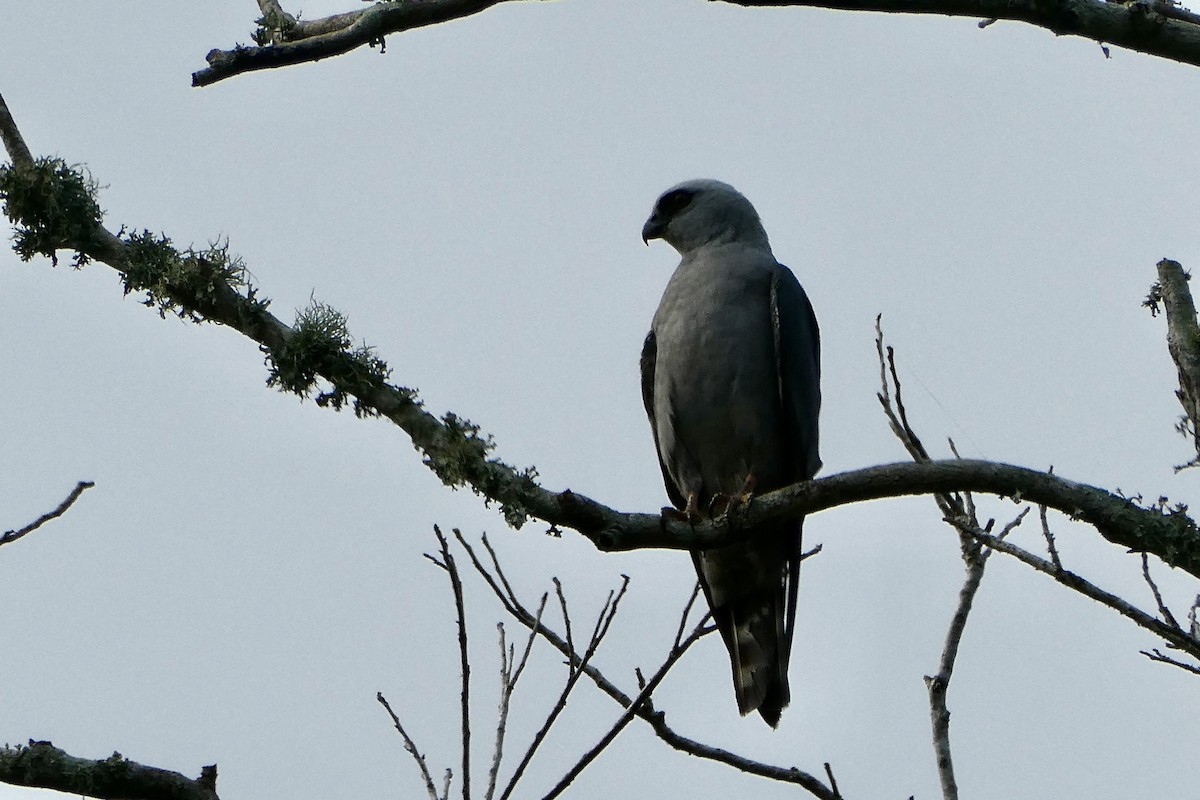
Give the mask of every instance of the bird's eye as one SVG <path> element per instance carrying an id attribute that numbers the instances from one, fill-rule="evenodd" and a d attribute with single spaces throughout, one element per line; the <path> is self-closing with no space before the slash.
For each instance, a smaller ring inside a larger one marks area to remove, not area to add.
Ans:
<path id="1" fill-rule="evenodd" d="M 685 208 L 690 204 L 694 197 L 694 193 L 690 191 L 681 189 L 669 192 L 662 196 L 659 202 L 659 209 L 662 215 L 669 218 Z"/>

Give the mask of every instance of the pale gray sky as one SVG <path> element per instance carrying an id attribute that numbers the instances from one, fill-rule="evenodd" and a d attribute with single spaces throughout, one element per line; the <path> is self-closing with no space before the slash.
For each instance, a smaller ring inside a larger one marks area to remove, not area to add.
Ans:
<path id="1" fill-rule="evenodd" d="M 705 175 L 734 183 L 758 206 L 778 256 L 804 282 L 822 324 L 825 369 L 822 449 L 827 473 L 904 458 L 877 408 L 872 320 L 879 312 L 899 353 L 912 413 L 933 450 L 952 435 L 964 454 L 1054 470 L 1076 480 L 1194 503 L 1197 475 L 1170 470 L 1186 458 L 1162 324 L 1139 307 L 1163 255 L 1195 267 L 1200 250 L 1193 198 L 1200 172 L 1189 145 L 1200 123 L 1198 70 L 1004 23 L 980 31 L 973 20 L 856 15 L 808 9 L 754 10 L 686 0 L 602 0 L 517 4 L 387 41 L 389 47 L 192 90 L 188 80 L 209 49 L 249 41 L 254 2 L 80 4 L 42 0 L 5 15 L 0 87 L 33 151 L 87 164 L 101 184 L 110 227 L 151 228 L 185 245 L 227 236 L 282 318 L 314 296 L 337 307 L 434 411 L 465 414 L 495 436 L 505 461 L 537 465 L 548 488 L 574 488 L 621 509 L 651 511 L 666 501 L 639 397 L 636 356 L 676 256 L 662 243 L 643 248 L 638 232 L 658 192 L 681 179 Z M 438 772 L 457 763 L 457 660 L 446 579 L 420 556 L 433 547 L 431 525 L 489 533 L 529 602 L 560 575 L 582 620 L 625 572 L 634 583 L 598 665 L 626 684 L 665 653 L 694 575 L 684 554 L 600 554 L 578 535 L 548 539 L 537 524 L 513 533 L 473 495 L 444 490 L 398 430 L 268 391 L 258 348 L 227 329 L 162 320 L 122 292 L 111 269 L 24 264 L 0 252 L 4 469 L 0 474 L 0 526 L 17 528 L 58 503 L 78 479 L 97 481 L 67 517 L 0 551 L 4 599 L 0 739 L 49 739 L 77 756 L 126 756 L 191 775 L 217 761 L 222 798 L 417 796 L 417 772 L 373 695 L 386 693 Z M 686 657 L 655 700 L 682 733 L 760 758 L 816 771 L 829 760 L 847 798 L 932 797 L 937 791 L 923 675 L 934 671 L 961 577 L 957 543 L 927 498 L 837 509 L 809 519 L 806 540 L 826 549 L 804 568 L 792 678 L 794 701 L 777 732 L 737 715 L 722 646 L 711 638 Z M 1001 556 L 989 568 L 949 696 L 960 787 L 968 797 L 1185 797 L 1200 782 L 1200 680 L 1137 655 L 1159 641 Z M 635 724 L 577 783 L 573 797 L 797 797 L 797 791 L 672 753 Z M 537 798 L 616 717 L 616 706 L 583 685 L 520 795 Z M 1060 518 L 1055 525 L 1067 565 L 1148 606 L 1135 559 Z M 497 607 L 476 583 L 468 591 L 474 634 L 479 765 L 490 747 Z M 544 649 L 516 697 L 509 750 L 520 752 L 564 673 Z M 1159 570 L 1169 600 L 1184 611 L 1196 584 Z M 347 8 L 330 0 L 292 8 L 311 18 Z M 984 513 L 1011 516 L 1014 505 L 991 501 Z M 3 800 L 40 795 L 0 787 Z"/>

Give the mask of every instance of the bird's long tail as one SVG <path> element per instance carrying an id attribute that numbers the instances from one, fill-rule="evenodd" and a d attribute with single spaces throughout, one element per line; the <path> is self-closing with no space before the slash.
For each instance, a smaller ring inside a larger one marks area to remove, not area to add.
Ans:
<path id="1" fill-rule="evenodd" d="M 745 541 L 695 554 L 695 563 L 715 620 L 730 656 L 734 686 L 740 712 L 744 715 L 756 710 L 771 727 L 777 726 L 782 711 L 790 701 L 788 669 L 795 615 L 796 580 L 798 573 L 802 521 L 789 521 L 764 527 L 747 536 Z"/>

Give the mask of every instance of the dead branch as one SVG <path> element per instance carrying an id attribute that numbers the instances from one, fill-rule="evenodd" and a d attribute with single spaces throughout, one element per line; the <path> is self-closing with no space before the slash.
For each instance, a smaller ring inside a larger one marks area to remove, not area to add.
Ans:
<path id="1" fill-rule="evenodd" d="M 592 664 L 584 664 L 582 655 L 568 646 L 564 638 L 543 624 L 539 626 L 535 618 L 516 597 L 485 535 L 481 540 L 491 557 L 492 568 L 485 567 L 470 544 L 460 539 L 475 569 L 510 615 L 531 630 L 536 628 L 538 634 L 573 663 L 579 665 L 578 671 L 592 680 L 595 685 L 624 709 L 635 707 L 634 716 L 646 722 L 660 739 L 673 748 L 690 755 L 723 763 L 741 771 L 781 782 L 799 785 L 821 800 L 841 800 L 841 796 L 836 794 L 818 778 L 797 768 L 769 765 L 683 736 L 667 725 L 665 714 L 656 710 L 650 697 L 635 706 L 635 698 L 623 691 Z M 706 626 L 703 635 L 710 633 L 714 628 Z"/>
<path id="2" fill-rule="evenodd" d="M 368 7 L 311 21 L 300 20 L 283 11 L 277 2 L 265 3 L 259 0 L 263 16 L 260 22 L 259 46 L 238 45 L 229 50 L 213 49 L 206 55 L 208 66 L 192 74 L 192 86 L 202 87 L 245 72 L 277 68 L 341 55 L 363 46 L 382 46 L 385 36 L 476 14 L 507 0 L 397 0 L 376 3 Z"/>
<path id="3" fill-rule="evenodd" d="M 20 529 L 6 531 L 0 538 L 0 545 L 11 543 L 36 530 L 49 521 L 61 516 L 71 507 L 84 491 L 94 486 L 94 482 L 86 481 L 80 481 L 63 501 L 53 510 L 44 514 L 31 523 Z"/>
<path id="4" fill-rule="evenodd" d="M 999 20 L 1022 22 L 1049 30 L 1057 36 L 1067 35 L 1083 37 L 1100 43 L 1107 56 L 1109 44 L 1191 65 L 1200 65 L 1200 17 L 1169 0 L 1135 0 L 1126 3 L 1103 0 L 1075 0 L 1054 4 L 1031 0 L 722 0 L 745 7 L 803 6 L 847 11 L 958 16 L 982 19 L 977 27 L 984 28 Z M 257 0 L 262 14 L 255 36 L 256 46 L 239 45 L 227 50 L 215 49 L 206 54 L 207 67 L 192 74 L 192 86 L 204 86 L 247 72 L 277 68 L 341 55 L 364 46 L 383 48 L 385 36 L 477 14 L 505 0 L 393 0 L 307 22 L 285 12 L 276 0 Z"/>
<path id="5" fill-rule="evenodd" d="M 1057 36 L 1075 36 L 1192 65 L 1200 65 L 1200 18 L 1168 0 L 1149 0 L 1145 2 L 1109 2 L 1105 0 L 1068 0 L 1058 3 L 1045 3 L 1038 0 L 722 0 L 732 4 L 750 7 L 804 6 L 849 11 L 973 17 L 988 21 L 1005 20 L 1025 23 L 1046 29 Z"/>
<path id="6" fill-rule="evenodd" d="M 455 603 L 460 659 L 461 690 L 460 697 L 461 765 L 461 777 L 463 800 L 470 800 L 471 781 L 470 776 L 471 751 L 470 744 L 470 668 L 465 611 L 461 579 L 447 540 L 435 524 L 434 531 L 440 547 L 441 563 L 449 576 Z M 455 529 L 455 535 L 460 536 L 459 532 Z"/>
<path id="7" fill-rule="evenodd" d="M 128 760 L 118 752 L 103 760 L 93 760 L 71 756 L 48 741 L 31 741 L 26 745 L 0 747 L 0 782 L 12 785 L 46 789 L 105 800 L 219 800 L 216 791 L 216 765 L 203 767 L 199 778 L 191 779 L 179 773 L 144 765 Z"/>
<path id="8" fill-rule="evenodd" d="M 384 708 L 391 718 L 394 726 L 403 739 L 405 750 L 411 754 L 418 766 L 430 800 L 440 800 L 427 765 L 426 757 L 418 749 L 415 743 L 402 724 L 398 716 L 392 709 L 382 692 L 377 692 L 377 700 Z M 446 778 L 448 785 L 450 774 L 448 770 Z"/>
<path id="9" fill-rule="evenodd" d="M 1178 262 L 1163 258 L 1157 265 L 1158 279 L 1145 304 L 1156 314 L 1158 301 L 1163 302 L 1167 324 L 1168 350 L 1177 368 L 1179 388 L 1175 393 L 1185 413 L 1176 429 L 1192 440 L 1196 455 L 1191 461 L 1175 468 L 1179 469 L 1200 465 L 1200 327 L 1197 323 L 1196 310 L 1188 285 L 1189 276 Z"/>

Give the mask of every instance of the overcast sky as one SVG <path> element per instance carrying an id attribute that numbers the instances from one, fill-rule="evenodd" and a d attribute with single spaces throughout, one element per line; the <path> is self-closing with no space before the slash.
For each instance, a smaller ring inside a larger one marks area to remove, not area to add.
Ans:
<path id="1" fill-rule="evenodd" d="M 573 488 L 626 511 L 654 511 L 666 501 L 639 395 L 636 357 L 676 255 L 662 242 L 643 247 L 638 233 L 659 191 L 687 177 L 717 177 L 738 186 L 759 208 L 777 255 L 805 284 L 823 328 L 825 473 L 905 459 L 878 409 L 872 322 L 879 313 L 898 353 L 913 417 L 931 449 L 1025 465 L 1134 494 L 1196 502 L 1196 473 L 1172 473 L 1187 458 L 1162 323 L 1139 307 L 1163 256 L 1198 264 L 1198 70 L 1009 23 L 727 6 L 695 0 L 601 0 L 511 4 L 329 61 L 189 88 L 207 50 L 250 40 L 254 2 L 80 4 L 40 0 L 4 15 L 0 88 L 34 152 L 86 164 L 100 183 L 109 226 L 162 231 L 182 246 L 227 237 L 281 318 L 315 297 L 336 307 L 433 411 L 464 414 L 493 435 L 506 462 L 537 466 L 547 489 Z M 190 775 L 216 761 L 222 798 L 419 797 L 417 772 L 374 694 L 385 692 L 438 773 L 457 764 L 457 658 L 447 580 L 426 560 L 434 525 L 489 535 L 530 603 L 561 576 L 581 628 L 624 572 L 632 587 L 597 664 L 624 687 L 665 653 L 694 576 L 683 553 L 600 554 L 577 534 L 550 539 L 537 523 L 513 533 L 471 493 L 444 490 L 398 428 L 327 411 L 270 390 L 257 346 L 230 330 L 161 319 L 122 292 L 110 268 L 25 263 L 0 252 L 2 528 L 18 528 L 57 504 L 79 479 L 97 482 L 66 517 L 0 551 L 1 740 L 48 739 L 79 757 L 125 756 Z M 737 714 L 724 651 L 714 636 L 688 654 L 655 698 L 682 734 L 813 773 L 829 761 L 847 798 L 931 798 L 938 793 L 923 675 L 934 671 L 962 575 L 957 542 L 927 497 L 837 509 L 809 518 L 805 544 L 825 547 L 804 569 L 791 678 L 794 700 L 777 731 Z M 989 566 L 950 692 L 956 767 L 964 797 L 1183 797 L 1200 783 L 1200 680 L 1137 654 L 1161 642 L 1002 555 Z M 636 723 L 577 781 L 572 797 L 795 797 L 800 791 L 671 752 Z M 618 715 L 616 704 L 583 685 L 517 796 L 539 798 Z M 1054 519 L 1065 564 L 1149 608 L 1137 561 L 1082 526 Z M 476 763 L 483 772 L 494 714 L 497 604 L 474 581 L 467 585 L 477 680 Z M 557 658 L 542 648 L 514 701 L 509 752 L 521 752 L 565 676 Z M 1168 601 L 1184 614 L 1197 584 L 1158 567 Z M 327 0 L 289 8 L 309 19 L 350 7 Z M 983 510 L 1005 522 L 1018 508 L 995 500 Z M 1041 538 L 1031 525 L 1016 540 L 1036 550 Z M 46 796 L 0 787 L 2 800 Z"/>

